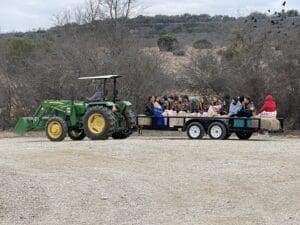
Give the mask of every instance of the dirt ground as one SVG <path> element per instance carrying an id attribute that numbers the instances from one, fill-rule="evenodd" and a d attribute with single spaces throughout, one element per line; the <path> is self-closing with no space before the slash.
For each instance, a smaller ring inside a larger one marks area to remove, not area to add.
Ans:
<path id="1" fill-rule="evenodd" d="M 214 141 L 206 139 L 197 141 L 188 140 L 185 136 L 135 136 L 125 140 L 89 141 L 74 142 L 68 139 L 59 143 L 51 143 L 44 137 L 12 137 L 7 135 L 0 139 L 0 224 L 10 225 L 14 224 L 77 225 L 97 224 L 112 225 L 126 224 L 135 225 L 161 224 L 168 225 L 216 225 L 262 225 L 266 224 L 283 225 L 300 224 L 300 139 L 280 136 L 270 137 L 262 135 L 253 137 L 250 141 L 240 141 L 234 138 L 227 141 Z"/>

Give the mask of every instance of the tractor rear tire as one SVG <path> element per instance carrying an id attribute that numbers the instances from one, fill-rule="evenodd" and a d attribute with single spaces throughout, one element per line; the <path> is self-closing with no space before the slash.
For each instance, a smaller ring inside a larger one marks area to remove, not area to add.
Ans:
<path id="1" fill-rule="evenodd" d="M 50 141 L 57 142 L 63 141 L 67 135 L 68 129 L 66 122 L 61 118 L 59 117 L 53 117 L 49 119 L 46 124 L 46 135 Z"/>
<path id="2" fill-rule="evenodd" d="M 84 131 L 88 137 L 92 140 L 105 140 L 112 136 L 115 130 L 115 118 L 113 112 L 108 108 L 101 106 L 95 106 L 88 109 L 83 118 L 84 126 Z"/>
<path id="3" fill-rule="evenodd" d="M 75 141 L 79 141 L 84 139 L 86 136 L 86 135 L 83 129 L 69 129 L 68 132 L 69 137 L 73 140 Z"/>

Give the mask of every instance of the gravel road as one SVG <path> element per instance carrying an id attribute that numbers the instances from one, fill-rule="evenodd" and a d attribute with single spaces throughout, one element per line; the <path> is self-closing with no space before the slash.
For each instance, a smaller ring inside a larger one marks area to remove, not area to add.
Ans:
<path id="1" fill-rule="evenodd" d="M 300 223 L 300 138 L 255 136 L 249 141 L 241 141 L 234 139 L 226 141 L 214 141 L 210 140 L 192 141 L 182 137 L 135 136 L 126 140 L 88 141 L 75 142 L 68 140 L 55 144 L 42 137 L 16 137 L 0 139 L 0 224 L 7 225 L 17 224 L 78 225 L 96 224 L 113 225 L 125 224 L 129 225 L 193 225 L 197 224 L 204 225 L 266 225 L 295 225 Z"/>

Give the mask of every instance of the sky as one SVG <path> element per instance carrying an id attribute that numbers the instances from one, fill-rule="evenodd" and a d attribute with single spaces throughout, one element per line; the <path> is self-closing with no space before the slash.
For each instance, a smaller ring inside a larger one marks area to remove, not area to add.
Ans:
<path id="1" fill-rule="evenodd" d="M 187 13 L 194 14 L 226 15 L 235 16 L 243 16 L 255 11 L 267 13 L 268 8 L 273 12 L 282 10 L 282 0 L 138 0 L 138 3 L 141 9 L 140 14 L 147 15 L 155 15 L 159 14 L 170 15 L 175 15 Z M 0 32 L 23 31 L 27 31 L 40 28 L 45 29 L 53 26 L 52 16 L 67 8 L 71 8 L 83 3 L 85 0 L 0 0 Z M 285 10 L 293 9 L 300 10 L 300 0 L 287 0 Z"/>

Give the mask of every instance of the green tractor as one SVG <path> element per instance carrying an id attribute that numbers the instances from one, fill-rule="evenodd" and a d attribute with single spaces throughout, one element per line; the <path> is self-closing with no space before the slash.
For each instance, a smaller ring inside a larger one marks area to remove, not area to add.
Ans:
<path id="1" fill-rule="evenodd" d="M 16 132 L 22 133 L 30 131 L 39 131 L 45 129 L 47 137 L 52 141 L 63 141 L 67 135 L 73 140 L 83 140 L 86 136 L 92 140 L 105 140 L 111 137 L 115 139 L 124 139 L 130 136 L 136 127 L 136 117 L 131 108 L 131 103 L 127 101 L 122 101 L 118 99 L 118 92 L 116 88 L 117 84 L 117 78 L 122 77 L 118 75 L 105 75 L 107 76 L 86 77 L 78 78 L 82 80 L 91 80 L 95 83 L 102 83 L 97 86 L 95 95 L 85 101 L 71 100 L 44 100 L 33 117 L 21 117 L 15 127 Z M 107 82 L 113 80 L 113 93 L 111 99 L 107 96 L 108 92 L 106 88 Z M 101 92 L 100 87 L 102 86 L 103 93 Z"/>

